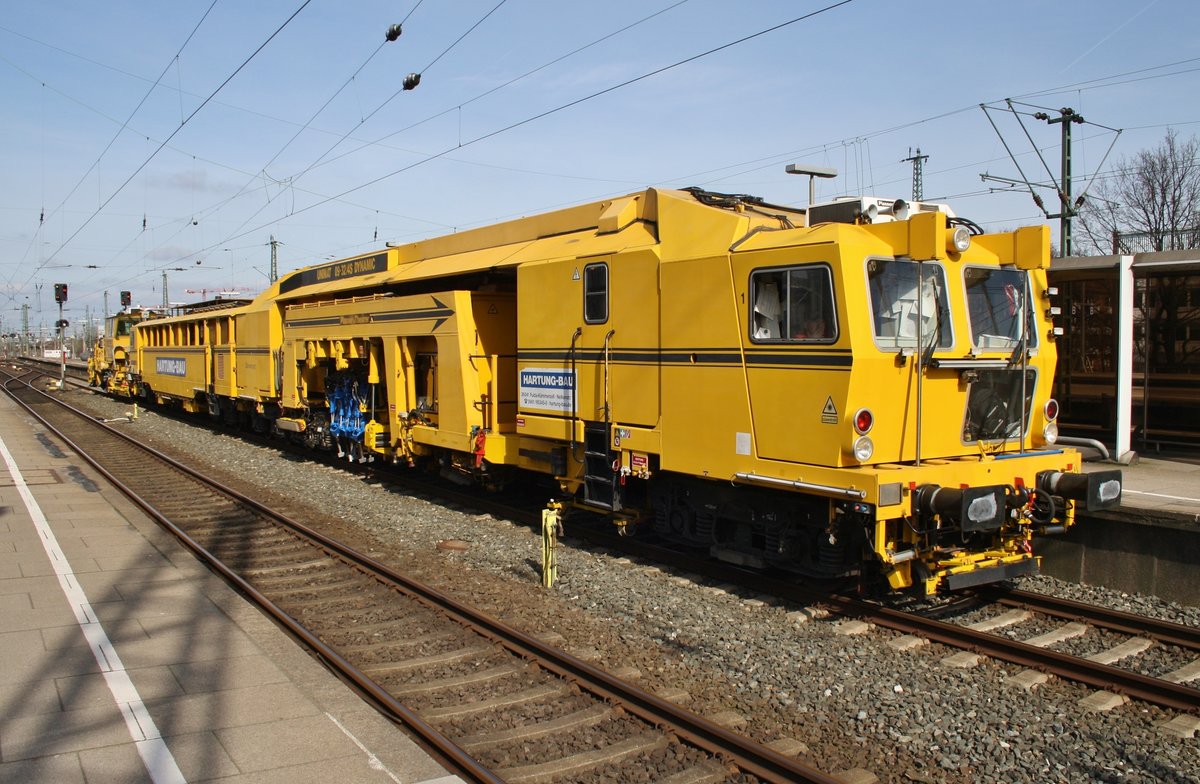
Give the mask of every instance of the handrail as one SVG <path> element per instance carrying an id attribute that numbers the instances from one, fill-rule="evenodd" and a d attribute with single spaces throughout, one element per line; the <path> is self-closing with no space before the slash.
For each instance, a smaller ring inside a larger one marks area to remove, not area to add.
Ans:
<path id="1" fill-rule="evenodd" d="M 1111 462 L 1112 458 L 1106 446 L 1098 440 L 1088 438 L 1059 436 L 1056 440 L 1056 444 L 1062 444 L 1070 446 L 1083 446 L 1093 448 L 1099 451 L 1104 461 Z"/>

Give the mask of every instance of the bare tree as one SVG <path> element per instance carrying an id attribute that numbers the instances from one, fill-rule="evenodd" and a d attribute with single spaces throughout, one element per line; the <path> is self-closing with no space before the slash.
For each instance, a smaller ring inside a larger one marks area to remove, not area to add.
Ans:
<path id="1" fill-rule="evenodd" d="M 1131 159 L 1121 159 L 1116 166 L 1114 174 L 1098 181 L 1080 215 L 1083 249 L 1099 254 L 1184 249 L 1200 247 L 1200 141 L 1195 136 L 1181 141 L 1174 129 L 1168 129 L 1163 142 L 1157 147 L 1139 152 Z"/>

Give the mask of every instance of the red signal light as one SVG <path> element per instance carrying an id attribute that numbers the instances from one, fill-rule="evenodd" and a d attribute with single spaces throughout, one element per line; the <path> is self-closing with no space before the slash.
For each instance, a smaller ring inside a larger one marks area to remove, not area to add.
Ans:
<path id="1" fill-rule="evenodd" d="M 853 421 L 854 430 L 861 435 L 864 435 L 870 431 L 873 426 L 873 415 L 869 410 L 864 408 L 859 410 L 855 415 Z"/>

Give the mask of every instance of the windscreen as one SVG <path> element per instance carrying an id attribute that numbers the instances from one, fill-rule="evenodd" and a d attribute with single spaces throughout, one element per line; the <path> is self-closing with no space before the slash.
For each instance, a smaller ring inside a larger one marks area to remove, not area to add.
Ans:
<path id="1" fill-rule="evenodd" d="M 1023 273 L 1015 269 L 978 267 L 966 267 L 964 277 L 973 345 L 980 350 L 1014 350 L 1021 340 L 1021 312 L 1026 314 L 1026 341 L 1029 346 L 1036 346 L 1037 337 L 1032 320 L 1032 307 L 1030 293 Z"/>
<path id="2" fill-rule="evenodd" d="M 1032 403 L 1037 374 L 1032 370 L 1026 370 L 1023 386 L 1021 372 L 1017 369 L 980 369 L 974 376 L 969 388 L 967 406 L 963 430 L 963 442 L 969 442 L 1014 439 L 1022 437 L 1022 393 L 1024 393 L 1024 424 L 1028 427 L 1029 409 Z"/>
<path id="3" fill-rule="evenodd" d="M 867 270 L 876 344 L 885 350 L 917 347 L 918 332 L 922 337 L 922 351 L 928 347 L 947 348 L 952 344 L 951 323 L 946 291 L 945 272 L 941 265 L 900 260 L 870 259 Z"/>

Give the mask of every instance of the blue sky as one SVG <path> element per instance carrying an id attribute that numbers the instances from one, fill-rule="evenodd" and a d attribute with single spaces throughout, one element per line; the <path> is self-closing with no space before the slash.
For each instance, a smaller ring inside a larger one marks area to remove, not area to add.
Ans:
<path id="1" fill-rule="evenodd" d="M 840 177 L 818 182 L 818 200 L 849 194 L 911 197 L 910 148 L 927 153 L 923 194 L 992 229 L 1044 221 L 1026 191 L 995 192 L 979 175 L 1019 176 L 979 104 L 1013 98 L 1051 110 L 1071 106 L 1090 122 L 1074 128 L 1076 194 L 1092 174 L 1159 142 L 1170 125 L 1189 138 L 1200 123 L 1200 5 L 1190 0 L 893 3 L 869 0 L 802 2 L 466 0 L 343 3 L 326 0 L 304 0 L 20 3 L 3 0 L 0 18 L 0 171 L 0 330 L 11 331 L 28 303 L 31 326 L 54 321 L 53 283 L 70 284 L 69 319 L 117 307 L 117 291 L 130 289 L 137 304 L 159 305 L 166 271 L 171 301 L 195 301 L 225 289 L 253 293 L 266 285 L 271 234 L 279 240 L 279 271 L 644 188 L 698 186 L 798 205 L 807 203 L 807 179 L 783 173 L 790 162 L 836 167 Z M 1029 177 L 1047 179 L 1019 125 L 1003 113 L 993 115 Z M 1057 175 L 1059 127 L 1026 118 L 1026 126 Z M 385 43 L 386 28 L 404 19 L 401 39 Z M 1104 166 L 1111 128 L 1125 129 Z M 409 72 L 423 74 L 415 91 L 400 90 Z"/>

